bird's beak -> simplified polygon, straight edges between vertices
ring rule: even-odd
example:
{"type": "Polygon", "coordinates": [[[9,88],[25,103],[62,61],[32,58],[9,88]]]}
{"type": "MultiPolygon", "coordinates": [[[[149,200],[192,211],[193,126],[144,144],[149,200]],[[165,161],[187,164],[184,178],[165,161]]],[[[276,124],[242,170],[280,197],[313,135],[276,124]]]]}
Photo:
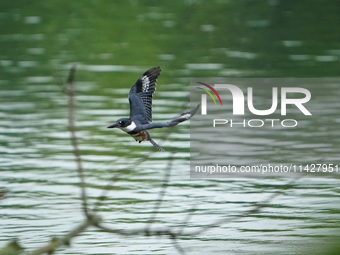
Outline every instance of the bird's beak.
{"type": "Polygon", "coordinates": [[[108,128],[115,128],[119,125],[116,123],[113,124],[107,127],[108,128]]]}

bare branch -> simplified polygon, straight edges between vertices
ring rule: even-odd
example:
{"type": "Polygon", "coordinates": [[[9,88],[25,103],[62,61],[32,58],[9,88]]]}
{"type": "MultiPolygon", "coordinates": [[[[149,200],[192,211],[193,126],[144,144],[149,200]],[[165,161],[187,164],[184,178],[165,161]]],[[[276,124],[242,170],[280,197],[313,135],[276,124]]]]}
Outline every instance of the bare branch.
{"type": "Polygon", "coordinates": [[[195,204],[189,211],[187,215],[183,221],[184,222],[180,225],[182,225],[179,229],[177,235],[180,236],[182,235],[184,229],[187,225],[188,223],[194,215],[194,214],[197,209],[195,204]]]}
{"type": "Polygon", "coordinates": [[[72,239],[73,238],[78,235],[85,230],[94,223],[97,224],[101,219],[100,217],[96,217],[95,222],[93,222],[89,220],[84,221],[84,222],[64,236],[60,238],[55,237],[46,245],[30,253],[30,255],[51,254],[59,247],[62,246],[69,246],[72,239]]]}
{"type": "Polygon", "coordinates": [[[281,194],[283,190],[286,190],[292,187],[292,185],[305,176],[306,175],[301,175],[300,177],[293,180],[286,184],[285,183],[285,187],[281,190],[274,193],[266,199],[258,203],[256,206],[242,214],[230,217],[225,218],[220,220],[218,220],[212,223],[202,227],[202,228],[194,232],[191,232],[191,235],[195,236],[203,233],[212,228],[217,227],[230,222],[237,220],[241,218],[247,217],[258,212],[263,208],[271,201],[276,197],[281,194]]]}
{"type": "MultiPolygon", "coordinates": [[[[179,254],[186,254],[178,242],[178,238],[183,237],[193,237],[203,233],[214,227],[218,227],[229,222],[258,213],[263,208],[271,201],[285,190],[289,188],[298,180],[303,176],[286,184],[283,189],[273,194],[249,210],[241,214],[221,219],[206,225],[195,231],[184,231],[190,220],[194,215],[196,208],[191,208],[177,232],[168,227],[160,228],[156,229],[151,227],[158,213],[165,196],[169,183],[173,160],[171,155],[164,170],[164,176],[161,188],[159,192],[157,201],[152,212],[145,228],[137,229],[118,229],[101,224],[102,218],[89,213],[87,200],[85,179],[81,156],[76,135],[75,114],[75,79],[76,65],[72,65],[65,89],[69,97],[68,110],[69,108],[69,128],[73,150],[77,165],[77,169],[80,180],[81,195],[83,211],[87,220],[63,237],[52,239],[49,244],[33,252],[32,255],[36,255],[46,253],[52,254],[57,247],[70,244],[71,239],[78,235],[90,226],[94,226],[103,231],[122,236],[165,236],[169,237],[172,243],[179,254]]],[[[116,173],[107,185],[107,187],[99,197],[95,205],[95,210],[99,207],[101,203],[105,198],[110,186],[114,183],[119,180],[120,173],[116,173]]],[[[151,151],[141,157],[125,169],[129,170],[133,169],[137,166],[146,161],[153,152],[151,151]]],[[[167,138],[171,132],[164,132],[163,140],[167,138]]],[[[57,79],[61,87],[65,85],[62,81],[57,79]]]]}
{"type": "Polygon", "coordinates": [[[179,254],[184,255],[186,254],[184,250],[179,244],[177,240],[177,237],[176,236],[172,236],[171,239],[174,246],[178,252],[179,254]]]}
{"type": "Polygon", "coordinates": [[[23,249],[19,244],[17,239],[14,239],[5,246],[4,247],[0,249],[0,255],[18,255],[22,254],[22,251],[23,249]]]}
{"type": "Polygon", "coordinates": [[[68,106],[69,112],[69,116],[68,118],[71,143],[73,147],[73,152],[76,160],[77,166],[77,171],[80,179],[81,197],[82,201],[83,211],[85,215],[89,220],[90,216],[88,208],[86,190],[86,186],[84,172],[82,165],[81,153],[79,149],[77,137],[76,135],[75,116],[74,111],[75,113],[75,80],[76,64],[74,64],[71,69],[67,81],[67,90],[69,98],[68,106]]]}
{"type": "Polygon", "coordinates": [[[167,166],[164,170],[165,172],[161,189],[158,196],[159,196],[156,203],[153,211],[150,216],[150,218],[146,227],[146,232],[148,232],[154,220],[163,201],[163,199],[166,193],[166,189],[167,189],[171,174],[172,164],[173,161],[172,156],[170,156],[167,166]]]}
{"type": "Polygon", "coordinates": [[[117,229],[102,225],[101,223],[95,225],[95,226],[102,230],[106,232],[115,234],[123,236],[171,236],[176,236],[176,233],[167,228],[161,229],[151,229],[147,232],[145,228],[135,229],[127,229],[125,230],[121,229],[117,229]]]}

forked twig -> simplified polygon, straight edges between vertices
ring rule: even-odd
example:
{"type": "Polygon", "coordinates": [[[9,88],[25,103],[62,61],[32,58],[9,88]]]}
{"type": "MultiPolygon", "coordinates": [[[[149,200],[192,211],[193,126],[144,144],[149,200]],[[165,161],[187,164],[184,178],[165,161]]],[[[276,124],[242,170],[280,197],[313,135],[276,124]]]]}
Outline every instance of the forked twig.
{"type": "MultiPolygon", "coordinates": [[[[170,178],[173,160],[170,158],[164,171],[165,171],[162,186],[159,192],[157,201],[152,212],[145,228],[135,229],[119,229],[103,225],[101,217],[90,213],[88,206],[88,200],[86,192],[86,187],[85,178],[80,151],[76,134],[75,115],[75,79],[76,65],[73,65],[68,78],[65,91],[67,92],[69,100],[68,103],[69,114],[68,118],[71,143],[73,147],[73,151],[77,165],[78,174],[80,181],[82,209],[86,217],[85,221],[66,235],[60,238],[53,238],[50,243],[32,252],[31,255],[37,255],[45,253],[51,254],[55,251],[57,247],[64,245],[69,245],[72,238],[78,235],[92,225],[106,232],[116,234],[122,236],[168,236],[172,243],[179,254],[185,254],[184,249],[179,245],[178,240],[181,237],[193,237],[203,233],[211,228],[219,226],[238,219],[252,215],[257,213],[282,192],[282,190],[274,193],[266,199],[259,203],[251,209],[242,214],[221,219],[202,227],[195,231],[185,231],[184,229],[191,218],[194,216],[195,208],[190,209],[188,214],[178,231],[174,231],[168,227],[157,229],[151,227],[159,211],[161,205],[165,197],[170,178]]],[[[148,159],[151,152],[137,160],[133,165],[135,167],[148,159]]],[[[106,196],[107,189],[105,189],[95,204],[95,209],[99,206],[101,202],[106,196]]],[[[110,186],[119,179],[119,173],[114,176],[106,187],[110,186]]],[[[285,190],[289,188],[298,180],[304,175],[286,184],[285,190]]],[[[168,136],[171,132],[166,132],[164,137],[168,136]]],[[[62,79],[55,79],[60,83],[62,79]]],[[[131,170],[132,166],[126,168],[131,170]]],[[[59,85],[65,85],[63,83],[59,85]]]]}
{"type": "Polygon", "coordinates": [[[68,119],[69,123],[70,139],[73,147],[73,151],[77,165],[77,170],[80,181],[81,195],[83,211],[86,216],[89,220],[91,216],[89,213],[87,199],[86,190],[86,186],[84,172],[82,165],[81,153],[79,149],[78,142],[76,134],[75,117],[75,101],[76,103],[75,94],[75,80],[76,64],[74,64],[71,69],[67,81],[67,91],[69,100],[68,105],[69,112],[68,119]]]}
{"type": "MultiPolygon", "coordinates": [[[[87,229],[90,225],[98,225],[103,219],[99,216],[90,214],[88,208],[85,179],[80,150],[79,149],[76,133],[75,118],[75,79],[76,65],[74,64],[71,69],[69,76],[67,80],[67,87],[65,91],[67,92],[69,100],[68,103],[69,114],[68,116],[70,137],[74,155],[76,160],[77,166],[77,170],[80,180],[81,196],[83,208],[83,211],[87,219],[78,226],[73,229],[67,234],[62,237],[58,237],[52,238],[50,242],[46,245],[31,252],[30,255],[53,254],[58,247],[67,245],[66,246],[70,245],[71,240],[87,229]]],[[[60,86],[64,86],[62,79],[55,77],[57,82],[60,86]]]]}
{"type": "MultiPolygon", "coordinates": [[[[221,219],[202,227],[198,230],[193,232],[191,232],[191,235],[195,236],[203,233],[212,228],[217,227],[230,222],[237,220],[241,218],[247,217],[253,214],[257,213],[263,208],[271,201],[282,193],[282,190],[281,190],[274,193],[266,199],[260,202],[258,202],[256,206],[242,214],[225,218],[221,219]]],[[[290,189],[292,185],[305,176],[306,175],[302,175],[297,178],[287,183],[283,189],[284,190],[290,189]]],[[[184,235],[186,234],[181,234],[184,235]]]]}
{"type": "Polygon", "coordinates": [[[164,170],[164,176],[162,186],[160,191],[158,195],[158,199],[157,200],[153,211],[151,214],[146,227],[146,232],[148,232],[154,220],[158,213],[160,207],[163,201],[163,199],[166,193],[166,189],[167,189],[171,174],[172,166],[172,161],[173,163],[172,156],[171,156],[168,161],[167,167],[164,170]]]}

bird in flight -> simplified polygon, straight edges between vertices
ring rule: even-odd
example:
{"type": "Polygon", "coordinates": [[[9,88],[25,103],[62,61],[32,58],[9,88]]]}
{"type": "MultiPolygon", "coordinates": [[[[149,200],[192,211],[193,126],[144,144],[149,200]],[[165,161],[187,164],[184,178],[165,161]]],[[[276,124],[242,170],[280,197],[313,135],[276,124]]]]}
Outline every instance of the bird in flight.
{"type": "Polygon", "coordinates": [[[156,83],[161,70],[160,67],[154,67],[145,72],[130,89],[129,95],[130,113],[130,117],[118,119],[115,123],[106,128],[118,128],[130,135],[137,141],[140,143],[143,141],[148,141],[160,151],[164,152],[164,149],[154,141],[146,130],[157,128],[172,127],[191,118],[196,112],[200,105],[200,104],[194,109],[188,112],[183,113],[177,118],[163,122],[152,122],[152,101],[154,93],[156,89],[156,83]]]}

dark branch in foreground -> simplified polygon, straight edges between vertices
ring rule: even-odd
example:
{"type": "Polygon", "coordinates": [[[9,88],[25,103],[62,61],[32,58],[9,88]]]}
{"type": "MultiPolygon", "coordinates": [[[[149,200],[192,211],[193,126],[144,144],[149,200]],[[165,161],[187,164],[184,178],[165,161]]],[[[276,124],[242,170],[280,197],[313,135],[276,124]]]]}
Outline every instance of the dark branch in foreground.
{"type": "Polygon", "coordinates": [[[75,116],[74,111],[75,113],[75,79],[76,65],[74,64],[71,69],[69,75],[67,82],[67,89],[69,100],[68,104],[69,114],[68,120],[69,122],[69,128],[71,139],[70,137],[73,148],[73,152],[76,160],[77,166],[78,175],[80,179],[81,195],[83,206],[83,211],[86,217],[89,219],[90,215],[88,210],[86,190],[86,186],[84,172],[82,165],[81,153],[79,149],[77,137],[76,135],[75,116]]]}
{"type": "Polygon", "coordinates": [[[164,172],[165,172],[161,191],[159,192],[159,196],[156,203],[154,210],[150,216],[150,218],[146,227],[146,231],[147,233],[154,221],[154,220],[163,201],[163,199],[166,193],[166,189],[167,189],[170,178],[171,172],[172,162],[172,158],[169,158],[167,167],[166,168],[164,172]]]}
{"type": "MultiPolygon", "coordinates": [[[[75,79],[76,65],[72,65],[66,84],[60,78],[56,78],[57,83],[66,89],[63,90],[68,93],[68,106],[69,114],[68,118],[69,126],[70,138],[73,149],[73,153],[77,164],[77,170],[80,181],[82,208],[84,214],[86,218],[80,225],[76,227],[67,234],[61,237],[54,237],[49,243],[42,247],[31,252],[30,255],[53,254],[57,248],[70,245],[72,239],[80,234],[92,225],[105,232],[115,234],[121,236],[167,236],[179,254],[186,254],[180,245],[178,241],[181,237],[194,237],[199,235],[210,229],[257,213],[282,192],[280,191],[274,193],[266,199],[247,211],[239,215],[228,217],[222,219],[206,225],[195,231],[186,231],[185,228],[190,220],[195,216],[195,207],[188,211],[188,215],[176,231],[169,227],[155,229],[152,226],[166,194],[170,178],[173,160],[171,156],[164,170],[164,177],[161,189],[159,192],[157,201],[144,228],[136,229],[118,229],[111,226],[102,224],[102,218],[92,213],[100,206],[101,201],[105,199],[108,189],[104,190],[102,194],[98,199],[92,211],[88,208],[88,200],[86,192],[86,185],[84,172],[81,155],[76,134],[75,115],[75,79]]],[[[12,251],[10,254],[20,254],[21,248],[15,240],[0,250],[0,255],[5,254],[9,254],[7,251],[12,251]]],[[[135,168],[149,158],[150,154],[149,152],[125,169],[130,169],[135,168]]],[[[117,173],[107,185],[107,188],[111,186],[119,180],[119,173],[117,173]]],[[[304,176],[302,176],[286,184],[284,190],[289,189],[293,184],[304,176]]],[[[169,135],[171,131],[165,133],[165,137],[169,135]]]]}
{"type": "Polygon", "coordinates": [[[69,246],[72,239],[77,236],[84,231],[90,226],[96,224],[101,221],[101,218],[97,216],[96,218],[92,218],[91,221],[87,220],[85,221],[77,227],[69,232],[68,234],[64,236],[59,238],[57,237],[53,238],[48,244],[30,253],[30,255],[51,254],[53,254],[55,250],[59,247],[65,246],[69,246]]]}
{"type": "MultiPolygon", "coordinates": [[[[99,224],[103,219],[99,216],[93,215],[89,213],[88,205],[87,203],[86,186],[84,172],[82,165],[81,153],[79,149],[76,133],[75,118],[75,79],[76,65],[74,64],[71,69],[68,77],[65,91],[68,93],[68,100],[69,98],[68,107],[69,113],[68,117],[70,137],[74,155],[76,160],[77,166],[77,170],[80,181],[81,196],[83,211],[86,217],[86,220],[63,237],[56,237],[52,239],[48,244],[40,248],[35,250],[30,253],[32,255],[49,254],[53,254],[58,247],[66,246],[70,245],[72,239],[77,236],[84,231],[90,226],[94,226],[99,224]]],[[[61,84],[58,85],[62,86],[65,84],[59,78],[55,80],[61,84]]]]}

